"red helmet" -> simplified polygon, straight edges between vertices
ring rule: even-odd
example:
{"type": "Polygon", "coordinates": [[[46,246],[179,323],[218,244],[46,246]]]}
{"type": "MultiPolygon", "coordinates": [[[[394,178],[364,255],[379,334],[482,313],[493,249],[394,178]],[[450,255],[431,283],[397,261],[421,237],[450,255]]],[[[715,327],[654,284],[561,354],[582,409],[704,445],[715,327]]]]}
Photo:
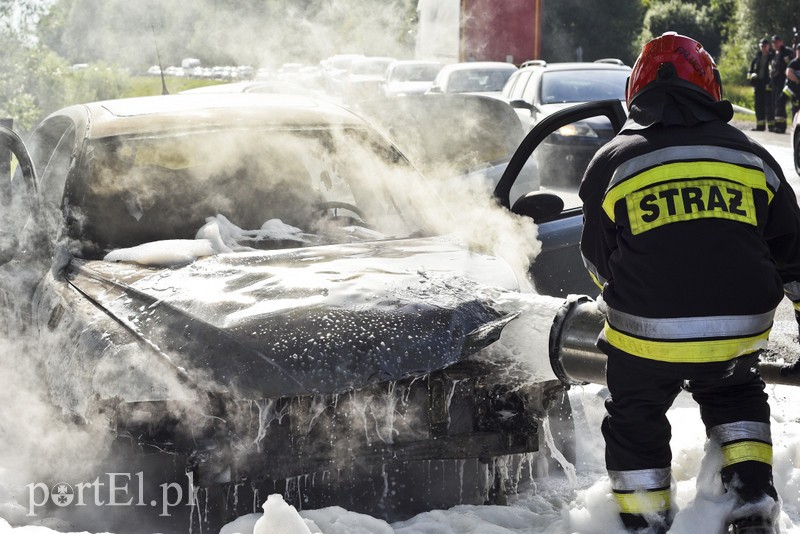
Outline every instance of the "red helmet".
{"type": "Polygon", "coordinates": [[[628,82],[626,98],[629,107],[634,98],[646,90],[661,84],[674,84],[700,91],[717,101],[722,100],[722,91],[719,73],[713,59],[699,42],[675,32],[666,32],[661,36],[652,40],[645,44],[631,72],[628,82]]]}

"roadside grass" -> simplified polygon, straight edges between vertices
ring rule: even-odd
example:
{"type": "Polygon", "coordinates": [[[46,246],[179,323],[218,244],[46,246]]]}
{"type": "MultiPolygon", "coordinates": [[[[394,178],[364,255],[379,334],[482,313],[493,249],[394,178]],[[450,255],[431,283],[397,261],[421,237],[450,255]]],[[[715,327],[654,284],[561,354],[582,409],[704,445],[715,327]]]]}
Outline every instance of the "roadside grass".
{"type": "MultiPolygon", "coordinates": [[[[162,84],[160,76],[131,76],[128,86],[120,98],[129,97],[162,95],[162,84]]],[[[165,84],[167,89],[170,94],[176,94],[184,90],[223,83],[217,80],[209,80],[193,78],[165,77],[165,84]]]]}

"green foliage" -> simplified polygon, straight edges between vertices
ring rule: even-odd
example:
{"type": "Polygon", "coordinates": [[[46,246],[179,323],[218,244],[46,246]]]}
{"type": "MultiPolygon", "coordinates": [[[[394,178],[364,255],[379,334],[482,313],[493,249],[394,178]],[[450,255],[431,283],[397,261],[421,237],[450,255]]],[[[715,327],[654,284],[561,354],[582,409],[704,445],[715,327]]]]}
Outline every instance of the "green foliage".
{"type": "Polygon", "coordinates": [[[752,46],[761,38],[779,34],[787,45],[792,44],[793,27],[800,27],[800,11],[796,0],[739,0],[740,24],[737,39],[742,40],[747,40],[752,46]]]}
{"type": "Polygon", "coordinates": [[[667,0],[652,4],[644,19],[643,28],[639,38],[640,46],[652,39],[668,31],[675,31],[699,41],[712,56],[718,57],[721,43],[720,28],[716,27],[712,11],[706,5],[700,6],[678,0],[667,0]]]}
{"type": "Polygon", "coordinates": [[[732,85],[724,86],[723,93],[724,98],[732,102],[732,104],[743,107],[750,110],[754,109],[754,95],[753,88],[748,84],[746,85],[732,85]]]}
{"type": "Polygon", "coordinates": [[[758,49],[754,46],[732,41],[724,44],[720,61],[718,61],[718,66],[723,85],[723,89],[727,91],[727,86],[742,85],[746,84],[752,93],[752,89],[746,82],[746,77],[750,63],[758,49]]]}
{"type": "Polygon", "coordinates": [[[72,63],[101,61],[126,66],[141,72],[158,63],[158,55],[163,66],[178,65],[185,56],[199,58],[204,65],[243,65],[276,67],[285,62],[313,63],[347,49],[368,54],[411,57],[414,43],[409,40],[409,15],[411,0],[304,0],[288,2],[281,0],[245,0],[236,2],[219,0],[140,0],[133,2],[126,0],[58,0],[40,25],[39,39],[72,63]]]}
{"type": "MultiPolygon", "coordinates": [[[[162,92],[161,77],[145,76],[132,76],[124,91],[118,94],[118,97],[135,97],[160,95],[162,92]]],[[[176,94],[182,91],[199,87],[218,84],[221,82],[198,79],[166,77],[166,85],[170,94],[176,94]]]]}
{"type": "MultiPolygon", "coordinates": [[[[0,80],[0,116],[12,116],[19,128],[29,129],[47,114],[62,106],[87,101],[162,93],[160,78],[137,76],[160,59],[163,66],[178,65],[184,57],[199,57],[204,65],[224,64],[275,67],[286,61],[313,63],[334,53],[354,52],[401,57],[413,57],[417,0],[195,0],[189,3],[183,0],[0,0],[0,67],[4,75],[0,80]],[[88,68],[73,70],[68,65],[88,62],[88,68]],[[132,70],[133,76],[118,67],[122,65],[132,70]]],[[[794,25],[800,26],[797,0],[611,0],[543,2],[543,58],[549,61],[575,61],[579,48],[585,61],[615,56],[632,65],[644,40],[670,29],[698,39],[717,60],[726,97],[742,107],[752,107],[752,89],[745,83],[745,74],[759,39],[779,32],[790,44],[794,25]]],[[[215,82],[181,78],[167,78],[170,93],[215,82]]]]}
{"type": "Polygon", "coordinates": [[[65,62],[44,48],[27,44],[20,35],[6,30],[0,32],[0,46],[3,50],[0,60],[0,69],[4,74],[0,79],[0,116],[13,118],[17,127],[23,130],[31,128],[47,113],[58,107],[62,100],[64,91],[63,74],[68,69],[65,62]]]}
{"type": "Polygon", "coordinates": [[[643,0],[600,0],[589,2],[582,0],[561,0],[557,2],[549,1],[543,2],[543,23],[542,58],[548,61],[575,61],[577,57],[577,50],[580,46],[583,61],[590,61],[607,57],[616,57],[631,65],[638,54],[638,49],[632,46],[639,32],[644,14],[643,0]]]}

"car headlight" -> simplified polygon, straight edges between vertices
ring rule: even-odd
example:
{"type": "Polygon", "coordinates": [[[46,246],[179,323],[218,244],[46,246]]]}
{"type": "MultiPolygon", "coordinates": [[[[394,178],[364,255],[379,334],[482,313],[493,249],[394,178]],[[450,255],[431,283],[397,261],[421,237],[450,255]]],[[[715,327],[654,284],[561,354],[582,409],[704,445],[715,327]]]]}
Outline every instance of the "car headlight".
{"type": "Polygon", "coordinates": [[[568,137],[573,137],[577,136],[584,137],[597,138],[598,136],[596,132],[586,123],[577,122],[566,125],[558,129],[556,133],[561,136],[568,137]]]}

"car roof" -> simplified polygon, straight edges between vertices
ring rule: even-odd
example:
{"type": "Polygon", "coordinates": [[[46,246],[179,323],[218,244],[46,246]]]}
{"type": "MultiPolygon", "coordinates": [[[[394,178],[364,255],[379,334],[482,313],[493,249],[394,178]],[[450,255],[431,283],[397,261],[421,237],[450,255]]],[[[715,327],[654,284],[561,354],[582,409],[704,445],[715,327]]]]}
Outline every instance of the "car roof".
{"type": "Polygon", "coordinates": [[[434,60],[396,60],[391,66],[404,65],[442,65],[442,63],[438,61],[434,60]]]}
{"type": "Polygon", "coordinates": [[[74,116],[82,109],[89,113],[91,130],[89,136],[93,138],[172,131],[186,131],[245,126],[310,127],[323,125],[352,126],[366,127],[366,123],[353,113],[334,103],[301,96],[257,93],[219,93],[215,94],[183,94],[130,98],[95,102],[66,108],[53,114],[74,116]]]}
{"type": "Polygon", "coordinates": [[[469,62],[453,63],[445,65],[442,70],[447,71],[464,70],[493,68],[500,69],[517,70],[516,66],[510,63],[503,62],[481,61],[474,62],[469,62]]]}
{"type": "Polygon", "coordinates": [[[610,70],[629,71],[632,69],[628,66],[605,62],[560,62],[558,63],[537,64],[521,68],[520,71],[547,71],[570,70],[610,70]]]}

